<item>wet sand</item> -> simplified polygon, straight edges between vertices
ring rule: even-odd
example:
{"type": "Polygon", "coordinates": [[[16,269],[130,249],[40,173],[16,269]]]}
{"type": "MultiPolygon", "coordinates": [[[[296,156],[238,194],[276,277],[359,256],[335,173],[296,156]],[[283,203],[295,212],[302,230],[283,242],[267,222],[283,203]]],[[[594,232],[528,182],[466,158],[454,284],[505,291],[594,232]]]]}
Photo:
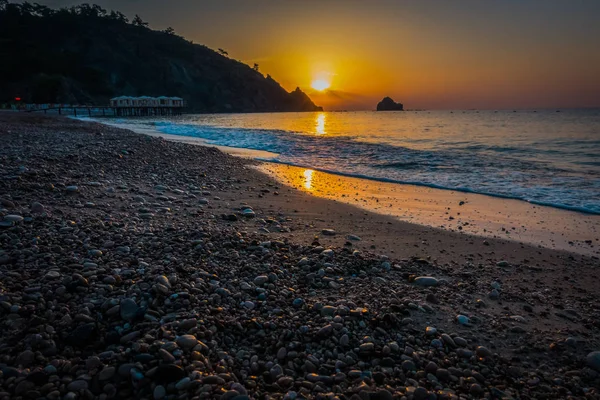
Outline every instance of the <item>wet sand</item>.
{"type": "Polygon", "coordinates": [[[313,195],[358,206],[367,210],[394,217],[402,221],[488,238],[502,238],[553,249],[570,251],[591,256],[600,256],[600,216],[536,205],[524,201],[446,190],[442,190],[420,186],[381,182],[336,175],[309,169],[271,163],[263,163],[257,169],[268,173],[284,184],[313,195]]]}

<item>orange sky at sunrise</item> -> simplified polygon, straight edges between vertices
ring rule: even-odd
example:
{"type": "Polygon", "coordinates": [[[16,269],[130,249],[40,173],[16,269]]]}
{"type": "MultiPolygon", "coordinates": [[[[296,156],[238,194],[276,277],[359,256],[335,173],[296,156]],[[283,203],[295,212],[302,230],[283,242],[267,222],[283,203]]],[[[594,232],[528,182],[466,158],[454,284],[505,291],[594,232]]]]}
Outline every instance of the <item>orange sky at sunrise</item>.
{"type": "MultiPolygon", "coordinates": [[[[475,0],[451,1],[434,0],[394,1],[390,0],[368,1],[347,0],[313,1],[225,0],[218,2],[175,1],[167,9],[160,0],[147,0],[141,9],[139,1],[96,1],[105,8],[119,9],[129,15],[138,13],[156,29],[172,26],[178,34],[209,47],[226,49],[231,57],[251,65],[258,63],[262,73],[269,74],[288,90],[300,87],[327,110],[374,109],[377,102],[388,95],[410,108],[441,109],[561,108],[600,106],[600,24],[596,23],[600,12],[600,3],[594,0],[560,1],[509,0],[496,2],[475,0]],[[310,87],[315,80],[321,81],[320,87],[330,86],[321,92],[310,87]]],[[[45,3],[54,6],[70,5],[77,2],[51,1],[45,3]]]]}

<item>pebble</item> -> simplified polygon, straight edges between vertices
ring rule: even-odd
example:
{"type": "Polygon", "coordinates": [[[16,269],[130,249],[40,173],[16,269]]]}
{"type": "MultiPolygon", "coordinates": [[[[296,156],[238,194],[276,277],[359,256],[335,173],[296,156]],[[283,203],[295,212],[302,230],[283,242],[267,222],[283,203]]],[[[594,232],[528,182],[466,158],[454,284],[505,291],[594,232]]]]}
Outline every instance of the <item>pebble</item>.
{"type": "Polygon", "coordinates": [[[595,351],[589,353],[586,358],[586,362],[587,366],[599,372],[600,372],[600,351],[595,351]]]}
{"type": "Polygon", "coordinates": [[[481,358],[487,358],[492,357],[493,354],[492,353],[490,350],[483,346],[478,346],[476,349],[476,355],[481,358]]]}
{"type": "Polygon", "coordinates": [[[189,350],[196,346],[198,343],[198,341],[195,336],[186,334],[187,335],[178,336],[176,340],[176,343],[181,347],[187,350],[189,350]]]}
{"type": "Polygon", "coordinates": [[[70,383],[67,387],[68,390],[76,392],[79,391],[86,390],[88,387],[88,382],[84,380],[75,380],[70,383]]]}
{"type": "Polygon", "coordinates": [[[61,276],[60,272],[56,271],[48,271],[45,275],[46,278],[51,279],[57,279],[61,277],[61,276]]]}
{"type": "Polygon", "coordinates": [[[321,252],[321,255],[328,258],[332,258],[334,255],[334,251],[331,249],[326,249],[321,252]]]}
{"type": "Polygon", "coordinates": [[[242,211],[242,215],[247,218],[254,218],[256,216],[255,212],[251,209],[245,209],[242,211]]]}
{"type": "Polygon", "coordinates": [[[426,335],[431,336],[437,334],[437,329],[434,327],[428,326],[425,331],[426,335]]]}
{"type": "Polygon", "coordinates": [[[6,221],[13,223],[19,223],[23,221],[25,219],[21,216],[17,215],[13,215],[11,214],[12,215],[7,215],[2,218],[6,221]]]}
{"type": "Polygon", "coordinates": [[[363,353],[369,353],[374,351],[375,350],[375,346],[374,343],[363,343],[365,344],[361,344],[359,348],[359,351],[363,353]]]}
{"type": "Polygon", "coordinates": [[[37,202],[33,202],[30,208],[32,213],[35,214],[42,214],[45,212],[45,208],[41,203],[37,202]]]}
{"type": "Polygon", "coordinates": [[[106,380],[110,380],[115,376],[116,372],[116,371],[115,367],[111,366],[106,366],[108,367],[103,368],[98,375],[98,379],[102,380],[102,381],[106,380]]]}
{"type": "Polygon", "coordinates": [[[321,231],[323,235],[328,236],[334,236],[336,235],[336,231],[332,229],[324,229],[321,231]]]}
{"type": "Polygon", "coordinates": [[[437,278],[426,276],[419,276],[421,277],[416,277],[414,280],[414,284],[418,285],[419,286],[426,286],[424,287],[431,286],[437,286],[439,282],[437,278]]]}
{"type": "Polygon", "coordinates": [[[139,308],[134,300],[129,298],[121,299],[120,306],[120,315],[123,320],[130,321],[134,320],[138,316],[139,308]]]}
{"type": "Polygon", "coordinates": [[[156,400],[160,400],[166,397],[167,392],[164,386],[160,385],[158,385],[154,388],[153,395],[154,399],[156,400]]]}
{"type": "Polygon", "coordinates": [[[259,275],[261,276],[257,276],[253,281],[255,285],[260,286],[261,286],[268,282],[269,280],[268,276],[264,275],[259,275]]]}
{"type": "Polygon", "coordinates": [[[429,393],[426,388],[420,387],[418,387],[414,390],[413,395],[413,400],[424,400],[428,398],[429,397],[429,393]]]}
{"type": "Polygon", "coordinates": [[[294,298],[293,305],[294,307],[299,308],[303,306],[304,304],[304,300],[301,298],[296,298],[295,300],[294,298]]]}

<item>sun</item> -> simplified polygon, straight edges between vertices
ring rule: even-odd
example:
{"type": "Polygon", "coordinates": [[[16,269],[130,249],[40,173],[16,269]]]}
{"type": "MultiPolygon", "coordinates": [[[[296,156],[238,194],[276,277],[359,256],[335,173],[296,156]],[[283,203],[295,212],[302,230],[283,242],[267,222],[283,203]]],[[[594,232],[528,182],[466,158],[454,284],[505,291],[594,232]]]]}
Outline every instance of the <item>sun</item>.
{"type": "Polygon", "coordinates": [[[331,86],[331,84],[328,80],[322,79],[316,79],[312,81],[311,86],[314,89],[319,91],[323,91],[327,89],[331,86]]]}

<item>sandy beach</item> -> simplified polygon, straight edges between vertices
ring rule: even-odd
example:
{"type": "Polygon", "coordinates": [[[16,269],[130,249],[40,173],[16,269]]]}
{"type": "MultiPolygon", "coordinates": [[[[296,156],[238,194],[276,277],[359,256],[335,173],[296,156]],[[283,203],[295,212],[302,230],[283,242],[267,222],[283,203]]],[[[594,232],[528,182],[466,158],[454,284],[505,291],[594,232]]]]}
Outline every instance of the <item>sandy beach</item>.
{"type": "Polygon", "coordinates": [[[165,140],[99,124],[56,117],[0,113],[0,197],[2,201],[0,243],[0,399],[27,398],[350,398],[373,399],[543,398],[598,398],[600,394],[599,217],[486,196],[360,180],[305,169],[257,162],[226,154],[218,149],[165,140]]]}

